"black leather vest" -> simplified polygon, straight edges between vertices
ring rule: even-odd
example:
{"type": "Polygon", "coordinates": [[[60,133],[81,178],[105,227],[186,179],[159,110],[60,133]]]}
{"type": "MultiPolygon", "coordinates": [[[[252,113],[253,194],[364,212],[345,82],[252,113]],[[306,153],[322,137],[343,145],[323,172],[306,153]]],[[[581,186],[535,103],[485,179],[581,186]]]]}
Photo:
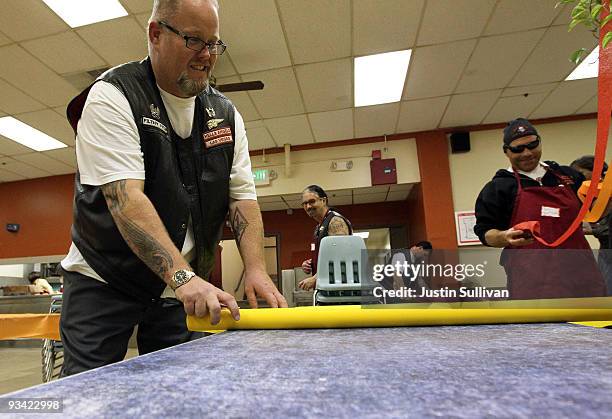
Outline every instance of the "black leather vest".
{"type": "Polygon", "coordinates": [[[329,225],[331,221],[336,215],[345,221],[348,227],[349,231],[349,235],[353,235],[353,229],[351,224],[349,220],[338,212],[330,208],[325,215],[321,223],[315,228],[313,236],[314,244],[314,249],[313,249],[311,266],[312,270],[312,275],[316,274],[317,270],[318,256],[320,245],[321,240],[329,235],[329,225]]]}
{"type": "MultiPolygon", "coordinates": [[[[190,138],[181,139],[174,133],[158,89],[149,59],[125,64],[106,71],[99,79],[113,84],[125,95],[129,103],[138,129],[145,168],[144,192],[152,203],[176,247],[181,250],[185,239],[190,214],[194,233],[196,258],[191,264],[199,276],[207,278],[214,264],[215,254],[229,206],[229,183],[233,159],[235,138],[234,107],[226,97],[210,87],[196,98],[193,127],[190,138]]],[[[107,206],[100,187],[81,184],[78,170],[75,185],[75,195],[72,232],[72,240],[92,269],[112,286],[124,293],[144,301],[160,297],[166,284],[144,264],[130,249],[117,228],[107,206]]],[[[71,101],[68,107],[68,118],[75,131],[91,86],[71,101]]]]}

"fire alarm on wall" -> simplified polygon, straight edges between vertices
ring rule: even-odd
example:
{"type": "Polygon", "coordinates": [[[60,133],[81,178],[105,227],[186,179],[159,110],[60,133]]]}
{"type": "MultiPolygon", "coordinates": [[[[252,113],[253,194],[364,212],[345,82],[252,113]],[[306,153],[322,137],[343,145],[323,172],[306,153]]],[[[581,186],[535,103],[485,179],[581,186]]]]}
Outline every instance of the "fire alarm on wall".
{"type": "Polygon", "coordinates": [[[19,224],[9,223],[10,224],[6,224],[6,230],[10,232],[18,232],[20,227],[20,225],[19,224]]]}

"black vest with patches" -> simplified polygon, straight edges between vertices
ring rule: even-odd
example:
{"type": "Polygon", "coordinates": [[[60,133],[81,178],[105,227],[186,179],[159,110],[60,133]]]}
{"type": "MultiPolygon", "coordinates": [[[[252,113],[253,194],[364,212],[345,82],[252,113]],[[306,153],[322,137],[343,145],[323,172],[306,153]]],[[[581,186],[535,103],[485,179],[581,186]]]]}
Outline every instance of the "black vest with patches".
{"type": "MultiPolygon", "coordinates": [[[[155,208],[175,246],[180,250],[185,240],[190,214],[192,218],[196,256],[192,265],[199,276],[207,278],[214,264],[215,254],[229,206],[229,182],[233,160],[235,137],[234,107],[226,97],[210,87],[196,97],[193,127],[190,138],[182,139],[174,133],[158,89],[149,59],[138,62],[132,62],[113,68],[99,78],[116,86],[128,99],[138,130],[145,168],[144,192],[155,208]]],[[[113,287],[140,300],[147,301],[160,296],[166,284],[134,254],[120,233],[109,211],[100,187],[82,184],[77,170],[72,232],[72,240],[92,269],[113,287]]],[[[70,102],[68,108],[68,118],[75,131],[91,86],[70,102]]],[[[146,249],[147,243],[140,243],[141,248],[146,249]]]]}

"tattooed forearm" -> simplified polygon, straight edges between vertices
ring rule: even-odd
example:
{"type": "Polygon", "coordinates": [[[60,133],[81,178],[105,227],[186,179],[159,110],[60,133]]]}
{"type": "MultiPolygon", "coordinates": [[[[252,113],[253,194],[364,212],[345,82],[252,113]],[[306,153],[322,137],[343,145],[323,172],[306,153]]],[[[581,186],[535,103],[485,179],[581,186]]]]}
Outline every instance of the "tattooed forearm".
{"type": "Polygon", "coordinates": [[[101,189],[106,200],[107,205],[111,213],[117,211],[121,211],[125,206],[127,199],[126,180],[120,180],[108,184],[102,185],[101,189]]]}
{"type": "Polygon", "coordinates": [[[102,190],[106,200],[109,209],[118,228],[127,244],[132,250],[151,270],[162,278],[165,278],[169,273],[173,272],[173,260],[170,254],[155,237],[138,225],[121,211],[125,208],[129,200],[126,185],[126,181],[118,181],[102,186],[102,190]]]}
{"type": "Polygon", "coordinates": [[[247,220],[244,216],[240,209],[236,207],[236,208],[230,211],[230,216],[231,220],[230,222],[232,230],[234,234],[237,245],[239,246],[246,229],[249,224],[247,220]]]}
{"type": "Polygon", "coordinates": [[[343,219],[337,216],[335,216],[331,221],[329,225],[328,234],[332,236],[337,235],[335,236],[342,235],[349,235],[349,230],[347,225],[343,219]]]}

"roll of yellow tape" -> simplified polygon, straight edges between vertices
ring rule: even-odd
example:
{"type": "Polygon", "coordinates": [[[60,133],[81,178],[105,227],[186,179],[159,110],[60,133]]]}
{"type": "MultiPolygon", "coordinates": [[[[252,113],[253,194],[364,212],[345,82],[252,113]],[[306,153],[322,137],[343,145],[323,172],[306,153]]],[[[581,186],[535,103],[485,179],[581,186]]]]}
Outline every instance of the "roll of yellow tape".
{"type": "Polygon", "coordinates": [[[487,302],[475,303],[429,304],[384,305],[362,306],[331,306],[301,307],[282,309],[240,309],[241,318],[238,322],[232,319],[228,310],[223,310],[220,323],[216,325],[211,325],[208,318],[187,317],[188,329],[195,331],[241,329],[290,329],[420,326],[519,323],[532,323],[612,320],[612,297],[600,298],[487,302]]]}

